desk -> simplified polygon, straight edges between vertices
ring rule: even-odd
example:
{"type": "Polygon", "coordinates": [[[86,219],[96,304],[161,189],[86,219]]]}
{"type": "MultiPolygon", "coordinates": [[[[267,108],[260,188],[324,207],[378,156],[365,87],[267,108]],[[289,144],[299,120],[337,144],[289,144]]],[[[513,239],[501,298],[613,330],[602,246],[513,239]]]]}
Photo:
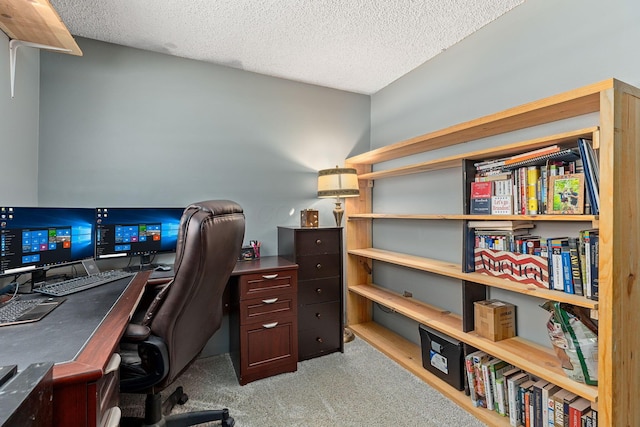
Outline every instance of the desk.
{"type": "Polygon", "coordinates": [[[67,300],[39,322],[0,328],[0,340],[2,347],[0,354],[0,366],[16,364],[21,371],[33,362],[53,362],[53,426],[95,427],[102,426],[116,411],[119,398],[118,379],[119,356],[115,353],[120,339],[142,295],[149,272],[139,272],[133,279],[127,278],[99,287],[67,296],[67,300]]]}

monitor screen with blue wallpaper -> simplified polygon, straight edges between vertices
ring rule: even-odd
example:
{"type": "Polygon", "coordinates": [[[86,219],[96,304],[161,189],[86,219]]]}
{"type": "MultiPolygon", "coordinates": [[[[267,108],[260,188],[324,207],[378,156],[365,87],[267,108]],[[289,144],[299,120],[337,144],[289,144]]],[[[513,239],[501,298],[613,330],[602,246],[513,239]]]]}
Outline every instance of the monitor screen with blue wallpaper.
{"type": "Polygon", "coordinates": [[[101,259],[123,257],[145,256],[162,252],[174,252],[176,248],[180,221],[184,208],[169,208],[165,207],[145,208],[103,207],[95,209],[96,240],[95,259],[101,259]]]}
{"type": "Polygon", "coordinates": [[[95,209],[91,208],[16,207],[4,206],[0,208],[0,274],[15,274],[34,270],[41,268],[78,262],[94,256],[94,215],[95,209]]]}

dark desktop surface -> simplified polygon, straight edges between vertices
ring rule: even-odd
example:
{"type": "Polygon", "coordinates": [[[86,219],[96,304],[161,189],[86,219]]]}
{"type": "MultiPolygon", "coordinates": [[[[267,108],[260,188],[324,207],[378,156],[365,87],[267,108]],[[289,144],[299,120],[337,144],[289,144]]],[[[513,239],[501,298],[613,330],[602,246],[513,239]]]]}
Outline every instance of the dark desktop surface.
{"type": "Polygon", "coordinates": [[[22,370],[32,363],[47,362],[61,363],[72,361],[87,343],[87,338],[91,337],[131,281],[136,276],[131,276],[107,284],[66,296],[67,300],[38,322],[0,327],[0,366],[18,363],[18,369],[22,370]]]}

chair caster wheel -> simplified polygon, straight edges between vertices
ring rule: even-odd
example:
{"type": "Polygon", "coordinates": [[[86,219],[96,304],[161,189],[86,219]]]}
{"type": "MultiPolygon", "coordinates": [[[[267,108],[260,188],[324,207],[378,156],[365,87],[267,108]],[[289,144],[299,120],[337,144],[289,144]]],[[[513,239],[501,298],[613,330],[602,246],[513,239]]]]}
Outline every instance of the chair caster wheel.
{"type": "Polygon", "coordinates": [[[179,398],[177,401],[177,404],[182,405],[183,405],[187,402],[189,398],[188,395],[183,393],[179,398]]]}
{"type": "Polygon", "coordinates": [[[229,416],[229,412],[227,408],[223,408],[223,414],[221,422],[222,427],[233,427],[235,424],[235,420],[231,417],[229,416]]]}

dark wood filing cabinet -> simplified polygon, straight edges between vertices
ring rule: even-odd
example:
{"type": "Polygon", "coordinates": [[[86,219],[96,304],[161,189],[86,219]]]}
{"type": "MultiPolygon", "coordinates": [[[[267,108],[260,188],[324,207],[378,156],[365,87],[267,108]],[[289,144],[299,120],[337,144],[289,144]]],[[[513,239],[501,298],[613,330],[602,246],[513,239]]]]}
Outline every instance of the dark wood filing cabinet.
{"type": "Polygon", "coordinates": [[[298,353],[300,361],[339,351],[344,352],[343,335],[342,236],[342,227],[319,227],[315,228],[293,227],[278,227],[278,252],[280,256],[298,264],[298,353]]]}
{"type": "Polygon", "coordinates": [[[253,381],[286,372],[293,372],[297,370],[298,355],[297,314],[297,265],[279,257],[265,257],[257,260],[238,262],[232,274],[228,288],[231,293],[230,328],[230,342],[231,356],[240,384],[244,385],[253,381]]]}

